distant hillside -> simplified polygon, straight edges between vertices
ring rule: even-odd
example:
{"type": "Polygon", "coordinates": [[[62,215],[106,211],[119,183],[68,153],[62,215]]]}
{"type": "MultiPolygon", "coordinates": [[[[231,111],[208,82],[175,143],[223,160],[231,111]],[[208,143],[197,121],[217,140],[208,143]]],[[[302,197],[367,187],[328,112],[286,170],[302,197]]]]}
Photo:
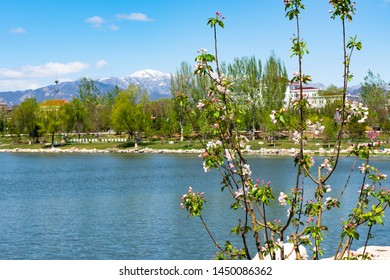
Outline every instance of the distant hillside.
{"type": "MultiPolygon", "coordinates": [[[[131,84],[136,84],[141,86],[141,88],[147,91],[151,100],[156,100],[160,98],[164,98],[171,97],[170,86],[170,75],[154,70],[147,69],[145,70],[138,71],[128,76],[120,78],[113,77],[95,80],[95,85],[103,95],[117,86],[121,89],[126,89],[131,84]]],[[[10,107],[21,103],[25,99],[29,97],[35,97],[38,102],[56,98],[56,85],[50,85],[48,86],[32,90],[6,92],[0,92],[0,102],[5,102],[10,107]]],[[[76,81],[58,83],[58,98],[68,100],[78,96],[78,86],[80,81],[76,81]]],[[[357,95],[360,93],[360,86],[353,86],[348,89],[348,94],[357,95]]],[[[322,89],[327,89],[322,83],[312,83],[309,85],[322,89]]]]}
{"type": "MultiPolygon", "coordinates": [[[[151,100],[155,100],[161,98],[171,97],[170,88],[170,74],[165,74],[158,71],[146,69],[148,70],[138,71],[128,76],[121,78],[114,78],[116,77],[94,80],[96,86],[102,94],[104,94],[112,90],[117,86],[121,89],[126,89],[131,84],[136,84],[141,86],[141,88],[147,91],[151,100]]],[[[0,92],[0,102],[5,102],[10,107],[21,103],[25,99],[31,97],[35,97],[39,103],[40,102],[48,99],[52,99],[56,98],[56,85],[51,85],[33,90],[0,92]]],[[[80,80],[76,81],[58,83],[58,98],[61,99],[70,100],[74,97],[78,97],[78,87],[80,83],[80,80]]]]}

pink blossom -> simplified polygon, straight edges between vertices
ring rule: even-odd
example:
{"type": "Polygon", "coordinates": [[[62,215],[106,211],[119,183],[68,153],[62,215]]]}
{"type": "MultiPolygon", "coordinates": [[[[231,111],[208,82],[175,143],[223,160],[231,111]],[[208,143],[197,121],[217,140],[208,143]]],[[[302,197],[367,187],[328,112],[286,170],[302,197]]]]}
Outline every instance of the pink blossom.
{"type": "Polygon", "coordinates": [[[198,103],[197,108],[200,109],[198,110],[203,109],[204,105],[205,106],[203,102],[202,101],[201,99],[198,103]]]}
{"type": "Polygon", "coordinates": [[[218,85],[217,88],[220,93],[225,94],[226,90],[226,88],[220,85],[218,85]]]}
{"type": "Polygon", "coordinates": [[[321,167],[327,169],[328,171],[332,171],[332,165],[330,161],[328,160],[330,159],[325,159],[321,165],[321,167]]]}
{"type": "Polygon", "coordinates": [[[366,164],[363,163],[362,165],[358,167],[361,173],[364,173],[368,171],[370,167],[370,165],[366,164]]]}

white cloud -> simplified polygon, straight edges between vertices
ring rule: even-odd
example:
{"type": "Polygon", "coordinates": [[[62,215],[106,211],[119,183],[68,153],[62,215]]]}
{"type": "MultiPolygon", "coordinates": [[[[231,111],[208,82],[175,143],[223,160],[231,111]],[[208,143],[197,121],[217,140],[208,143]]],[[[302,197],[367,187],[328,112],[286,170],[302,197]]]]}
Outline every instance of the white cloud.
{"type": "Polygon", "coordinates": [[[51,62],[41,65],[32,66],[30,65],[23,66],[16,68],[0,68],[0,91],[10,91],[30,89],[35,89],[47,85],[49,79],[53,79],[54,81],[54,77],[61,76],[78,73],[90,67],[89,64],[84,63],[78,61],[74,62],[66,63],[61,63],[51,62]]]}
{"type": "Polygon", "coordinates": [[[93,16],[86,19],[85,18],[85,22],[90,24],[91,27],[104,30],[108,30],[115,31],[119,30],[119,26],[110,22],[120,21],[125,20],[131,21],[135,21],[150,22],[155,20],[151,18],[150,18],[146,15],[142,13],[132,13],[130,14],[116,14],[113,19],[109,20],[105,20],[105,19],[99,16],[93,16]]]}
{"type": "Polygon", "coordinates": [[[98,69],[100,69],[108,65],[108,62],[104,60],[100,60],[96,62],[95,67],[98,69]]]}
{"type": "Polygon", "coordinates": [[[21,78],[23,76],[22,71],[13,69],[1,68],[0,69],[0,78],[9,78],[14,79],[21,78]]]}
{"type": "Polygon", "coordinates": [[[80,73],[88,69],[102,69],[109,64],[106,60],[103,59],[90,64],[77,61],[66,63],[51,62],[40,65],[27,65],[15,68],[0,68],[0,92],[7,91],[14,91],[19,90],[34,89],[53,84],[55,79],[60,78],[61,82],[66,81],[74,80],[78,78],[73,78],[72,74],[76,74],[76,76],[80,73]]]}
{"type": "Polygon", "coordinates": [[[84,21],[86,22],[90,24],[91,24],[91,26],[95,28],[99,28],[105,23],[105,19],[99,16],[93,16],[88,18],[84,21]]]}
{"type": "Polygon", "coordinates": [[[82,63],[82,62],[77,61],[75,62],[65,63],[67,64],[61,63],[51,62],[41,65],[33,66],[29,65],[23,66],[19,68],[14,69],[0,68],[0,78],[12,79],[25,78],[40,78],[49,77],[57,75],[64,75],[76,73],[80,72],[85,69],[89,68],[89,64],[82,63]]]}
{"type": "Polygon", "coordinates": [[[113,24],[108,24],[106,20],[103,18],[99,16],[95,16],[88,18],[84,21],[91,25],[91,27],[99,29],[108,29],[112,31],[116,31],[120,28],[117,25],[113,24]]]}
{"type": "Polygon", "coordinates": [[[24,28],[20,27],[16,27],[9,30],[11,31],[9,32],[18,34],[25,33],[26,33],[26,30],[24,28]]]}
{"type": "Polygon", "coordinates": [[[117,19],[122,20],[140,21],[153,21],[155,20],[148,17],[148,16],[142,13],[132,13],[130,14],[117,14],[116,17],[117,19]]]}
{"type": "Polygon", "coordinates": [[[112,23],[109,27],[109,29],[113,31],[117,31],[119,28],[117,25],[113,24],[112,23]]]}
{"type": "Polygon", "coordinates": [[[40,87],[39,83],[35,82],[37,81],[25,80],[0,80],[0,92],[11,91],[23,90],[28,89],[36,89],[40,87]]]}

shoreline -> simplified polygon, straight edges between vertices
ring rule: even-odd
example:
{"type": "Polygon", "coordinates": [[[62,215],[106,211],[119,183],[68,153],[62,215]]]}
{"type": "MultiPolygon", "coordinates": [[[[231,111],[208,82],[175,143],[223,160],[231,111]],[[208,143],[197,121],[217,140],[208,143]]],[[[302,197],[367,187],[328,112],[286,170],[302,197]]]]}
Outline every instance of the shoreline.
{"type": "MultiPolygon", "coordinates": [[[[116,154],[114,153],[123,154],[200,154],[205,151],[202,149],[163,149],[141,148],[140,147],[123,149],[115,148],[98,149],[96,148],[77,148],[75,147],[64,149],[54,147],[52,148],[40,148],[36,149],[20,148],[8,148],[0,149],[0,153],[67,153],[106,154],[116,154]]],[[[285,156],[294,156],[298,153],[299,149],[293,148],[289,149],[271,148],[263,148],[256,150],[246,149],[242,150],[245,155],[262,155],[285,156]]],[[[305,150],[305,154],[316,156],[324,156],[333,154],[335,150],[333,149],[328,149],[320,148],[317,150],[305,150]]],[[[375,156],[390,156],[390,149],[385,149],[383,150],[376,150],[375,156]]],[[[340,151],[340,156],[348,155],[352,149],[344,149],[340,151]]]]}
{"type": "MultiPolygon", "coordinates": [[[[369,255],[369,256],[373,261],[378,260],[390,260],[390,246],[384,246],[368,245],[365,251],[365,253],[369,255]]],[[[352,257],[357,257],[357,258],[362,255],[364,251],[364,247],[361,247],[355,251],[351,249],[351,253],[352,257]]],[[[321,260],[326,260],[324,261],[333,260],[335,258],[331,257],[329,258],[319,259],[321,260]]]]}

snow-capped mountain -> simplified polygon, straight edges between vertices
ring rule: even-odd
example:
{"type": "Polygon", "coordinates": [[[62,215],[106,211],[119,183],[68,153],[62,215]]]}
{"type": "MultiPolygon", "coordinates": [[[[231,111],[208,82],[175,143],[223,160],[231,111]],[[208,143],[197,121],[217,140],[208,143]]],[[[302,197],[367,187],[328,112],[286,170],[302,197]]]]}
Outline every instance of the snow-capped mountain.
{"type": "Polygon", "coordinates": [[[108,85],[117,86],[122,89],[126,88],[131,84],[135,84],[140,85],[143,89],[147,91],[151,99],[154,100],[163,97],[169,97],[171,93],[170,90],[170,74],[166,74],[158,71],[149,69],[138,71],[128,76],[121,78],[108,78],[97,80],[100,82],[108,85]]]}
{"type": "MultiPolygon", "coordinates": [[[[142,89],[147,91],[152,101],[161,98],[168,98],[171,96],[170,87],[170,74],[166,74],[155,70],[146,69],[146,70],[137,71],[130,75],[121,78],[113,77],[94,80],[95,85],[102,95],[112,90],[117,86],[121,89],[126,89],[131,84],[135,84],[140,85],[142,89]]],[[[61,99],[70,100],[74,97],[78,97],[78,87],[80,83],[80,79],[76,81],[64,82],[58,84],[58,92],[56,92],[56,85],[51,85],[33,90],[16,91],[4,92],[0,92],[0,102],[5,102],[10,107],[21,103],[25,99],[31,97],[35,97],[39,103],[40,102],[49,99],[57,98],[61,99]]]]}

